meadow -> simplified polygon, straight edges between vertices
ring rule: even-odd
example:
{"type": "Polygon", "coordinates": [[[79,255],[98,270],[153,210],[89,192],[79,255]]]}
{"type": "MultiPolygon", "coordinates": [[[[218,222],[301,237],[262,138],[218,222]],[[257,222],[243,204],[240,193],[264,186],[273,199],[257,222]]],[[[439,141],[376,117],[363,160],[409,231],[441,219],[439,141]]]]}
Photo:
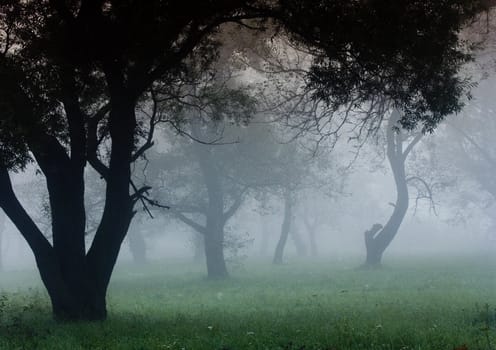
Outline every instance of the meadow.
{"type": "Polygon", "coordinates": [[[412,350],[442,349],[451,350],[496,350],[496,260],[489,258],[439,258],[433,259],[389,259],[384,269],[372,271],[355,269],[359,261],[293,261],[283,266],[272,266],[267,263],[249,261],[233,271],[230,279],[223,281],[207,281],[202,266],[180,261],[153,262],[142,269],[126,263],[119,265],[112,280],[108,295],[109,318],[106,322],[58,324],[51,319],[48,298],[34,272],[0,272],[0,349],[134,349],[270,349],[301,350],[379,349],[412,350]]]}

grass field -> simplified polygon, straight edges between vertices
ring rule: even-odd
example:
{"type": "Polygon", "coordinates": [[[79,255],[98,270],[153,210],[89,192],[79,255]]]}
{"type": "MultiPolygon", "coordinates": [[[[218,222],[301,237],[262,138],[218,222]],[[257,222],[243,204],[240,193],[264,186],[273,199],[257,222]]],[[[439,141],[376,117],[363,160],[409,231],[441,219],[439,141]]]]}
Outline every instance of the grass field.
{"type": "Polygon", "coordinates": [[[113,278],[108,296],[109,320],[101,323],[58,324],[51,320],[49,304],[43,288],[30,281],[34,275],[27,273],[0,273],[0,349],[279,349],[393,349],[412,350],[431,349],[496,350],[496,260],[439,258],[434,260],[395,260],[379,271],[362,271],[354,269],[356,262],[299,262],[277,267],[254,262],[245,264],[244,269],[233,272],[232,278],[226,281],[206,281],[202,267],[176,262],[154,263],[144,269],[120,265],[113,278]]]}

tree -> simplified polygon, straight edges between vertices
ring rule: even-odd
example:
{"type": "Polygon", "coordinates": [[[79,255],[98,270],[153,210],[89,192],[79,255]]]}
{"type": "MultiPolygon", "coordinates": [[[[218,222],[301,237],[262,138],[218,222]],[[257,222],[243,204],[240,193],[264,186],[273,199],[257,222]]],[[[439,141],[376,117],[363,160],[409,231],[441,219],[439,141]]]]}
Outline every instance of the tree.
{"type": "MultiPolygon", "coordinates": [[[[278,146],[277,159],[273,162],[273,166],[276,170],[276,174],[273,178],[277,179],[272,188],[283,200],[283,218],[281,226],[280,236],[274,253],[273,264],[282,264],[285,246],[290,235],[294,229],[294,213],[297,202],[298,192],[308,185],[307,183],[313,159],[305,159],[305,156],[296,143],[291,144],[282,144],[278,146]]],[[[298,248],[297,236],[295,242],[298,248]]]]}
{"type": "MultiPolygon", "coordinates": [[[[451,119],[440,125],[436,138],[438,142],[429,148],[429,154],[435,161],[432,167],[437,176],[455,184],[455,190],[449,191],[448,198],[451,209],[448,220],[458,223],[465,221],[476,212],[484,212],[496,201],[496,183],[493,175],[496,170],[496,158],[493,135],[496,130],[496,124],[494,120],[494,112],[495,108],[492,96],[492,88],[495,81],[494,76],[490,76],[480,82],[478,87],[473,92],[474,97],[460,116],[451,119]]],[[[492,215],[488,215],[490,220],[494,221],[492,215]]]]}
{"type": "Polygon", "coordinates": [[[136,115],[137,105],[150,98],[150,89],[159,81],[173,82],[190,66],[206,66],[216,56],[213,35],[224,22],[242,23],[247,19],[272,19],[310,47],[321,47],[315,67],[323,67],[327,82],[338,82],[342,90],[325,83],[326,96],[338,95],[337,103],[344,101],[343,90],[352,93],[385,90],[396,102],[411,105],[419,94],[424,98],[414,105],[419,113],[412,115],[409,125],[424,120],[429,128],[435,121],[453,110],[461,94],[460,81],[454,77],[460,62],[467,57],[460,48],[456,33],[476,9],[475,1],[459,0],[450,3],[406,1],[319,2],[310,6],[300,1],[285,0],[275,1],[252,0],[216,1],[161,1],[51,0],[43,1],[5,0],[0,5],[0,104],[1,108],[0,139],[0,205],[28,243],[34,254],[41,277],[51,300],[56,319],[99,320],[106,318],[106,292],[119,251],[131,221],[135,203],[144,197],[147,187],[136,188],[131,180],[131,163],[142,155],[153,143],[136,144],[140,131],[136,115]],[[45,176],[51,211],[52,241],[46,239],[18,201],[10,181],[9,172],[21,169],[32,156],[45,176]],[[86,250],[85,237],[86,217],[84,202],[85,192],[84,169],[88,162],[106,181],[105,202],[100,222],[90,247],[86,250]],[[379,66],[391,74],[380,75],[382,80],[373,84],[357,84],[353,75],[334,70],[330,72],[331,67],[346,67],[346,73],[357,72],[360,78],[373,76],[379,66]],[[102,151],[102,142],[110,147],[108,153],[102,151]],[[436,112],[431,119],[427,112],[427,108],[436,112]],[[350,22],[357,29],[348,32],[350,22]],[[308,18],[315,18],[310,28],[308,18]]]}
{"type": "Polygon", "coordinates": [[[397,124],[401,119],[400,111],[394,110],[389,118],[386,129],[387,148],[386,153],[393,175],[396,187],[397,196],[394,205],[393,212],[385,225],[378,224],[374,224],[371,229],[365,232],[366,259],[364,266],[374,268],[380,266],[383,254],[396,235],[401,225],[409,207],[409,183],[419,181],[430,191],[429,187],[425,181],[421,178],[416,176],[407,176],[406,169],[406,162],[409,155],[417,144],[421,141],[423,134],[419,132],[409,135],[397,127],[397,124]]]}
{"type": "Polygon", "coordinates": [[[51,298],[54,316],[58,319],[104,319],[106,315],[105,295],[113,268],[133,214],[133,207],[146,190],[137,188],[130,194],[131,163],[151,146],[150,142],[136,147],[135,138],[139,130],[136,118],[136,106],[156,80],[179,75],[185,61],[193,52],[200,57],[211,57],[213,47],[207,37],[220,23],[262,15],[258,9],[241,2],[209,4],[205,6],[157,1],[118,4],[106,1],[52,1],[48,2],[22,1],[8,1],[1,4],[2,54],[0,62],[2,119],[2,166],[0,170],[1,206],[27,241],[33,251],[44,284],[51,298]],[[29,157],[28,148],[46,177],[52,216],[52,243],[45,238],[16,198],[7,170],[20,168],[29,157]],[[85,245],[84,168],[88,161],[106,181],[105,203],[101,221],[88,252],[85,245]],[[107,161],[98,151],[104,135],[112,141],[107,161]]]}

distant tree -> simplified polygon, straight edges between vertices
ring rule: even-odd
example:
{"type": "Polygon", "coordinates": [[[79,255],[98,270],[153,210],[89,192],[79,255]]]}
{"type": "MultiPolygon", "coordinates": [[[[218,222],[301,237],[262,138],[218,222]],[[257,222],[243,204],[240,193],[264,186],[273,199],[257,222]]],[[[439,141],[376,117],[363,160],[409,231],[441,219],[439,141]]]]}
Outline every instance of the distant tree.
{"type": "MultiPolygon", "coordinates": [[[[224,255],[225,241],[225,228],[228,221],[239,209],[253,184],[250,177],[252,173],[248,167],[251,160],[244,158],[244,153],[238,148],[243,146],[235,144],[204,144],[191,140],[178,140],[175,147],[171,148],[169,153],[164,155],[158,155],[157,163],[162,164],[161,176],[170,186],[163,188],[157,187],[157,198],[167,198],[171,204],[170,214],[192,228],[200,235],[196,239],[201,240],[204,246],[208,277],[214,279],[225,278],[228,274],[224,255]]],[[[192,125],[192,135],[199,140],[213,140],[218,139],[224,135],[222,139],[230,140],[234,133],[225,130],[231,128],[221,121],[208,123],[204,125],[192,125]]]]}
{"type": "MultiPolygon", "coordinates": [[[[273,161],[273,166],[276,170],[275,182],[272,188],[281,198],[283,203],[283,218],[278,242],[275,249],[273,260],[273,264],[282,264],[283,260],[284,252],[288,238],[293,233],[297,235],[298,233],[294,233],[295,209],[297,205],[299,192],[306,186],[307,187],[313,159],[300,150],[296,143],[290,144],[282,144],[278,146],[277,160],[273,161]]],[[[294,238],[297,250],[302,255],[302,244],[298,236],[294,238]]]]}
{"type": "Polygon", "coordinates": [[[329,199],[336,198],[343,195],[344,183],[345,174],[341,174],[340,183],[335,183],[332,187],[333,192],[329,193],[323,192],[322,188],[310,189],[304,193],[298,207],[299,212],[298,216],[301,220],[303,226],[308,236],[310,257],[316,258],[319,254],[319,244],[318,240],[319,234],[323,227],[334,224],[333,222],[335,215],[330,215],[328,208],[328,206],[324,206],[322,201],[329,202],[329,199]]]}
{"type": "MultiPolygon", "coordinates": [[[[487,209],[496,202],[496,182],[493,175],[496,170],[496,162],[495,141],[493,136],[496,131],[496,124],[494,120],[496,107],[491,93],[495,82],[494,76],[490,76],[480,82],[478,87],[473,92],[474,97],[460,115],[445,122],[440,127],[436,137],[436,142],[428,149],[430,156],[437,161],[432,166],[433,171],[438,177],[442,177],[455,185],[450,186],[449,196],[444,200],[449,200],[450,214],[448,220],[459,224],[462,221],[469,221],[470,216],[484,212],[488,213],[487,209]]],[[[494,216],[485,214],[491,221],[495,222],[494,216]]]]}
{"type": "Polygon", "coordinates": [[[383,254],[386,249],[394,239],[406,215],[410,202],[409,185],[416,185],[420,192],[421,196],[432,200],[432,194],[430,186],[425,180],[418,176],[408,175],[406,166],[408,158],[414,148],[421,140],[423,136],[423,132],[407,132],[398,127],[398,123],[401,119],[401,113],[397,110],[393,110],[386,126],[386,154],[394,178],[396,189],[396,201],[392,206],[394,207],[393,212],[384,226],[380,224],[374,224],[371,229],[365,232],[366,259],[363,267],[368,267],[375,268],[380,266],[383,254]]]}
{"type": "Polygon", "coordinates": [[[249,181],[254,172],[248,168],[251,159],[247,159],[240,139],[245,139],[250,128],[240,126],[254,113],[254,100],[239,87],[235,87],[233,81],[229,81],[230,74],[224,66],[224,71],[209,77],[195,77],[196,84],[183,86],[185,100],[173,102],[180,105],[176,107],[177,115],[174,120],[181,120],[180,130],[178,124],[171,124],[184,136],[178,135],[166,153],[155,153],[154,166],[145,174],[149,180],[154,179],[156,198],[162,198],[170,203],[170,214],[195,230],[202,238],[195,239],[195,244],[203,242],[207,267],[208,277],[213,279],[226,278],[228,274],[224,256],[225,234],[225,227],[228,221],[237,211],[243,203],[247,191],[252,185],[249,181]],[[168,186],[160,186],[163,182],[168,186]]]}

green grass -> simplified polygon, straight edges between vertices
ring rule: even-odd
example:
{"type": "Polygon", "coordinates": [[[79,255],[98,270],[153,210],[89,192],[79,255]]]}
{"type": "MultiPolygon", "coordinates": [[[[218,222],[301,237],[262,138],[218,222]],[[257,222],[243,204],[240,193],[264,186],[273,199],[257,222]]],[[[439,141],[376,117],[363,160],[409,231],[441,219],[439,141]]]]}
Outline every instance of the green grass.
{"type": "Polygon", "coordinates": [[[41,287],[28,288],[31,274],[7,273],[0,276],[4,290],[0,299],[0,349],[279,349],[412,349],[449,349],[490,350],[496,350],[496,260],[454,259],[421,260],[407,260],[388,261],[387,267],[379,271],[362,271],[353,269],[356,263],[316,262],[301,262],[275,267],[258,263],[247,263],[243,270],[234,272],[232,278],[226,281],[206,281],[202,267],[171,262],[150,265],[144,271],[131,266],[119,266],[112,281],[108,297],[109,319],[101,323],[58,324],[51,320],[48,299],[41,287]]]}

